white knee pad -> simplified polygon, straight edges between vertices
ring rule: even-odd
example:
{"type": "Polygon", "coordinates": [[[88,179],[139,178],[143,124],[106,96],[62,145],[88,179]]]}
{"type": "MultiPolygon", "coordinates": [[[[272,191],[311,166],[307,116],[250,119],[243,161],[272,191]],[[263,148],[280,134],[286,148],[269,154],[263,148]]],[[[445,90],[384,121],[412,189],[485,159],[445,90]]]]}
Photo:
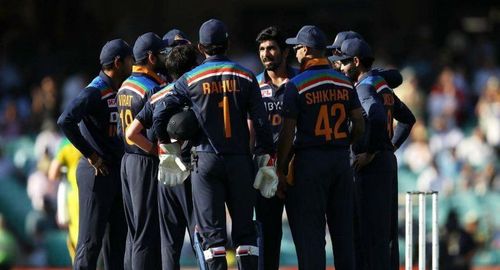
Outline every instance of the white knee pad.
{"type": "Polygon", "coordinates": [[[214,247],[210,248],[207,250],[203,251],[204,257],[206,261],[210,260],[214,258],[220,257],[224,257],[226,256],[226,252],[225,247],[221,246],[223,247],[214,247]]]}
{"type": "Polygon", "coordinates": [[[259,249],[257,246],[247,245],[241,245],[237,247],[236,251],[236,255],[237,257],[242,256],[251,256],[249,255],[255,256],[259,256],[259,249]]]}

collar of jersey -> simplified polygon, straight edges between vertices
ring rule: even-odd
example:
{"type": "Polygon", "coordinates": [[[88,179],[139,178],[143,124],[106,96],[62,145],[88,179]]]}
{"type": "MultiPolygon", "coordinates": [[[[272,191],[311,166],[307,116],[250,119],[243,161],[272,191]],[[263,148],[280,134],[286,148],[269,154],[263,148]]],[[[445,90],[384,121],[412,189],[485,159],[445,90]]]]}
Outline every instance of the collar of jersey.
{"type": "Polygon", "coordinates": [[[139,73],[147,75],[152,78],[159,84],[161,84],[165,82],[153,71],[147,67],[145,66],[133,65],[132,69],[132,73],[139,73]]]}
{"type": "Polygon", "coordinates": [[[371,70],[367,72],[360,77],[358,81],[355,85],[356,86],[360,84],[366,79],[371,76],[373,76],[372,72],[371,70]]]}
{"type": "Polygon", "coordinates": [[[106,74],[105,73],[105,72],[101,70],[99,74],[99,76],[112,90],[116,92],[118,90],[114,88],[114,85],[112,79],[106,74]]]}
{"type": "Polygon", "coordinates": [[[229,61],[228,57],[224,55],[212,55],[214,56],[210,56],[206,58],[203,62],[203,63],[215,61],[229,61]]]}
{"type": "Polygon", "coordinates": [[[325,64],[326,66],[330,66],[330,63],[327,58],[312,58],[307,60],[302,64],[301,65],[301,72],[306,70],[320,66],[322,67],[320,68],[324,68],[325,64]]]}
{"type": "MultiPolygon", "coordinates": [[[[263,73],[262,80],[258,83],[265,83],[271,85],[272,83],[270,78],[267,72],[267,70],[264,70],[263,73]]],[[[291,67],[287,65],[286,69],[287,71],[287,75],[288,79],[289,79],[293,78],[296,74],[297,72],[291,67]]]]}

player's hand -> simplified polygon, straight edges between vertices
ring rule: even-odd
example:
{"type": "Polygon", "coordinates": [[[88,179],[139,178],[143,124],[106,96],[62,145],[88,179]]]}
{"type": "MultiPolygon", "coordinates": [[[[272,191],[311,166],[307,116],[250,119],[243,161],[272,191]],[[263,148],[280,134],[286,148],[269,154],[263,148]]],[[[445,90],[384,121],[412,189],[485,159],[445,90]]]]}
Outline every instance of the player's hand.
{"type": "Polygon", "coordinates": [[[364,167],[368,165],[374,158],[375,156],[378,152],[372,153],[365,153],[367,152],[356,155],[353,163],[352,166],[355,171],[359,171],[364,167]]]}
{"type": "Polygon", "coordinates": [[[274,164],[275,164],[275,159],[268,154],[260,155],[255,157],[259,169],[255,178],[254,185],[253,183],[254,188],[259,189],[263,197],[268,198],[273,197],[277,189],[278,183],[278,178],[274,164]]]}
{"type": "Polygon", "coordinates": [[[149,154],[157,156],[159,155],[159,151],[158,144],[154,142],[153,142],[151,147],[149,151],[148,152],[149,154]]]}
{"type": "Polygon", "coordinates": [[[169,144],[159,144],[159,160],[158,177],[158,181],[163,184],[169,186],[173,186],[181,184],[186,180],[190,173],[190,171],[187,167],[182,161],[180,157],[181,151],[180,145],[177,143],[173,143],[169,144]]]}
{"type": "Polygon", "coordinates": [[[94,152],[88,159],[87,157],[88,162],[94,167],[95,171],[95,175],[101,175],[105,176],[109,174],[109,171],[107,167],[104,163],[104,160],[98,154],[94,152]]]}

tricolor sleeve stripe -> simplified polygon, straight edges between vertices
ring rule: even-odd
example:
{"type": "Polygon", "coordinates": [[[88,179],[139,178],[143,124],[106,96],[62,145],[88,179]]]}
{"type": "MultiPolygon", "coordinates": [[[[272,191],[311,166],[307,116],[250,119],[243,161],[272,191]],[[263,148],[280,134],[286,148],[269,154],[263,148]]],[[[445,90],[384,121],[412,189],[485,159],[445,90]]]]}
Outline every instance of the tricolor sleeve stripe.
{"type": "Polygon", "coordinates": [[[153,104],[160,100],[170,92],[173,88],[173,84],[170,84],[165,87],[158,92],[151,96],[150,103],[153,104]]]}
{"type": "Polygon", "coordinates": [[[374,83],[374,85],[375,91],[378,93],[384,89],[388,89],[391,90],[388,86],[386,82],[382,79],[378,80],[374,83]]]}
{"type": "Polygon", "coordinates": [[[318,86],[328,84],[332,84],[341,86],[352,89],[352,86],[344,85],[345,84],[340,84],[337,82],[330,79],[320,79],[322,80],[311,81],[311,83],[306,87],[299,89],[299,94],[301,94],[318,86]]]}
{"type": "Polygon", "coordinates": [[[308,78],[301,81],[295,83],[300,94],[311,89],[320,85],[329,84],[333,84],[339,86],[340,86],[351,89],[353,88],[352,84],[348,81],[342,78],[340,78],[332,74],[326,73],[320,73],[308,78]]]}
{"type": "Polygon", "coordinates": [[[191,74],[187,80],[188,86],[190,86],[195,83],[201,80],[214,76],[220,76],[224,75],[237,76],[245,79],[252,82],[252,75],[245,71],[239,69],[233,66],[229,66],[225,65],[226,66],[214,66],[203,69],[191,74]]]}
{"type": "Polygon", "coordinates": [[[102,89],[100,93],[101,93],[101,99],[103,100],[113,95],[114,93],[112,89],[110,88],[106,88],[108,89],[102,89]]]}
{"type": "Polygon", "coordinates": [[[125,90],[126,89],[131,91],[135,93],[141,97],[142,98],[144,97],[146,93],[145,86],[135,81],[126,80],[122,85],[119,91],[125,90]]]}

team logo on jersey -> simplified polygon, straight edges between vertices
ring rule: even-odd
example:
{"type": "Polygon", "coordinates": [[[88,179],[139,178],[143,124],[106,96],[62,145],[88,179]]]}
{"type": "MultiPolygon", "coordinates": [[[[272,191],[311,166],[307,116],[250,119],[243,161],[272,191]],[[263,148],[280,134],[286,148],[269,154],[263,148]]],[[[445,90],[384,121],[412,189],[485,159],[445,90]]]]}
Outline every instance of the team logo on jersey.
{"type": "Polygon", "coordinates": [[[108,99],[107,101],[109,109],[110,108],[117,107],[116,102],[116,100],[114,99],[108,99]]]}

